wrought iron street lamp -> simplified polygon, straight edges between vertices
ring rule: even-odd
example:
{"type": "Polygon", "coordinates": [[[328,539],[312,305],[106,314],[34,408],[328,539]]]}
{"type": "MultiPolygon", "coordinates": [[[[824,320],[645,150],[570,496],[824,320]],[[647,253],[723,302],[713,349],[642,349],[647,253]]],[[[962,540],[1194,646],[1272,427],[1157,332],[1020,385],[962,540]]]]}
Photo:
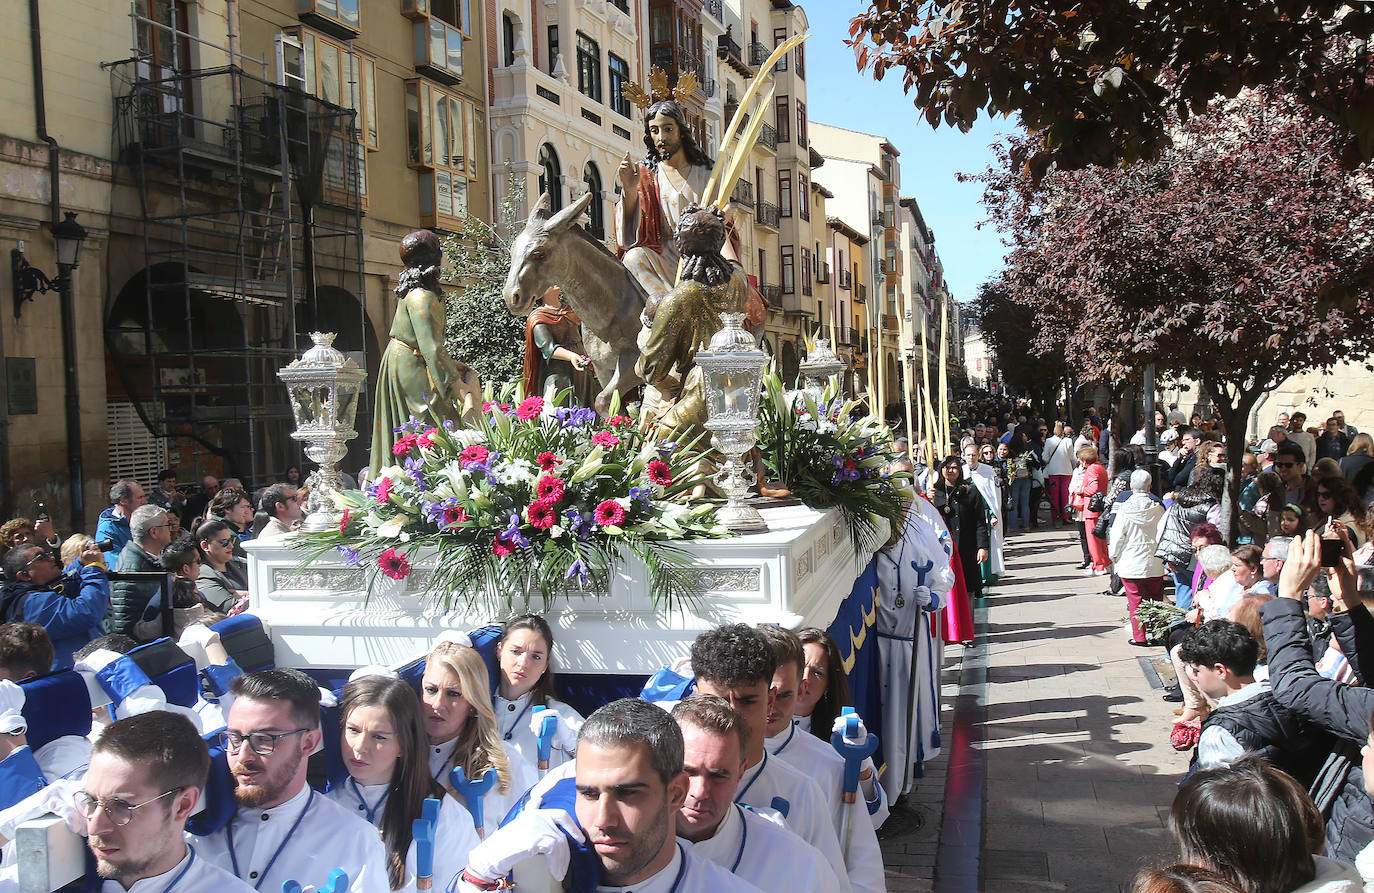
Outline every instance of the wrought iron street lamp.
{"type": "Polygon", "coordinates": [[[58,271],[57,277],[51,278],[37,268],[30,265],[25,257],[23,241],[11,251],[14,315],[16,319],[20,318],[24,303],[33,299],[35,294],[56,291],[60,293],[70,285],[71,272],[79,266],[81,248],[87,234],[85,229],[76,221],[77,212],[66,212],[64,221],[50,225],[50,229],[55,242],[58,271]]]}
{"type": "Polygon", "coordinates": [[[305,443],[305,455],[319,467],[306,481],[310,491],[301,531],[308,533],[319,532],[337,527],[342,514],[334,506],[332,495],[342,484],[337,464],[347,454],[346,443],[358,435],[354,427],[359,395],[367,374],[332,345],[336,333],[315,332],[310,334],[315,346],[306,350],[301,357],[280,370],[277,375],[286,384],[297,428],[290,436],[305,443]]]}
{"type": "Polygon", "coordinates": [[[742,457],[756,445],[762,378],[767,358],[750,332],[743,328],[744,313],[720,313],[724,327],[713,335],[707,349],[697,352],[694,362],[702,370],[708,418],[704,426],[714,434],[713,445],[726,459],[713,479],[727,497],[727,503],[717,510],[717,518],[729,529],[739,531],[767,530],[767,525],[757,510],[743,501],[756,476],[743,464],[742,457]]]}

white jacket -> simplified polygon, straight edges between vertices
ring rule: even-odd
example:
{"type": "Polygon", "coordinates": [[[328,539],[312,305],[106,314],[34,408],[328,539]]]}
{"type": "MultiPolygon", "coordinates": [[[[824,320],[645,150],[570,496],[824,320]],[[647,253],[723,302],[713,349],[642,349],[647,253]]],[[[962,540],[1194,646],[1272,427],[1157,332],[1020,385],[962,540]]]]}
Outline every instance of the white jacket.
{"type": "Polygon", "coordinates": [[[1316,875],[1313,880],[1293,890],[1292,893],[1360,893],[1364,889],[1360,874],[1352,865],[1318,855],[1313,857],[1316,867],[1316,875]]]}
{"type": "Polygon", "coordinates": [[[1071,475],[1076,464],[1075,452],[1072,448],[1073,438],[1070,434],[1063,437],[1050,437],[1046,439],[1042,459],[1046,465],[1045,472],[1046,476],[1064,476],[1071,475]]]}
{"type": "Polygon", "coordinates": [[[1116,507],[1116,515],[1109,532],[1108,551],[1116,572],[1121,579],[1145,579],[1163,576],[1165,570],[1163,562],[1154,555],[1158,546],[1158,534],[1160,523],[1166,512],[1164,506],[1142,493],[1133,493],[1128,499],[1116,507]]]}

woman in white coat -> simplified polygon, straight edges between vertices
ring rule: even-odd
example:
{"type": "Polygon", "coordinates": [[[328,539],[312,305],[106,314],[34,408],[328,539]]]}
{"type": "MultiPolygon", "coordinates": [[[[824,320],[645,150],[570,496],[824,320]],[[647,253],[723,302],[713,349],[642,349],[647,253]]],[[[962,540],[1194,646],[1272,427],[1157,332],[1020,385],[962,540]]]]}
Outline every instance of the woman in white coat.
{"type": "Polygon", "coordinates": [[[1159,530],[1166,509],[1151,493],[1152,478],[1148,470],[1136,469],[1130,477],[1130,496],[1115,509],[1115,519],[1109,530],[1108,552],[1126,593],[1132,635],[1130,643],[1142,647],[1150,644],[1137,618],[1137,611],[1143,600],[1162,600],[1164,565],[1155,555],[1158,545],[1159,530]]]}
{"type": "Polygon", "coordinates": [[[344,688],[341,703],[341,753],[350,776],[325,795],[377,827],[387,851],[387,870],[392,891],[415,891],[416,848],[413,837],[413,822],[421,817],[425,798],[439,799],[441,804],[435,835],[433,875],[441,888],[466,865],[468,853],[479,841],[470,815],[456,800],[446,794],[428,771],[425,728],[421,716],[421,704],[409,685],[393,675],[369,675],[353,680],[344,688]]]}
{"type": "Polygon", "coordinates": [[[1004,539],[1001,521],[1003,503],[1001,490],[993,466],[980,461],[980,447],[970,442],[963,447],[962,454],[964,462],[965,475],[978,490],[987,506],[989,513],[990,546],[988,563],[984,568],[984,584],[991,585],[1005,570],[1003,547],[1004,539]]]}
{"type": "Polygon", "coordinates": [[[1045,468],[1045,489],[1051,505],[1051,520],[1057,526],[1072,519],[1069,503],[1069,486],[1076,462],[1072,431],[1066,431],[1063,421],[1056,421],[1051,436],[1045,440],[1042,458],[1045,468]]]}

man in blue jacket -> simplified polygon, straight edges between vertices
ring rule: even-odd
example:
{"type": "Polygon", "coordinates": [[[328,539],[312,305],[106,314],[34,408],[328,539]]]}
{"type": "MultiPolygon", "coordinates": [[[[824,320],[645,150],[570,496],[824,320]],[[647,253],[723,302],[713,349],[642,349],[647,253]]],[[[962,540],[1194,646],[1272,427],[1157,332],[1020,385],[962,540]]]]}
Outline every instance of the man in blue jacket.
{"type": "Polygon", "coordinates": [[[96,530],[95,540],[99,542],[108,540],[113,544],[104,553],[106,567],[114,567],[123,548],[131,540],[130,518],[134,510],[148,502],[142,486],[133,480],[121,480],[113,484],[109,493],[112,506],[101,513],[96,530]]]}
{"type": "Polygon", "coordinates": [[[102,623],[108,608],[110,587],[106,571],[97,566],[83,566],[80,560],[96,560],[101,552],[89,543],[79,558],[63,569],[56,554],[40,546],[32,545],[18,546],[6,553],[3,563],[7,583],[0,591],[0,622],[24,621],[44,626],[52,640],[55,654],[53,670],[73,666],[73,653],[92,640],[104,634],[102,623]]]}

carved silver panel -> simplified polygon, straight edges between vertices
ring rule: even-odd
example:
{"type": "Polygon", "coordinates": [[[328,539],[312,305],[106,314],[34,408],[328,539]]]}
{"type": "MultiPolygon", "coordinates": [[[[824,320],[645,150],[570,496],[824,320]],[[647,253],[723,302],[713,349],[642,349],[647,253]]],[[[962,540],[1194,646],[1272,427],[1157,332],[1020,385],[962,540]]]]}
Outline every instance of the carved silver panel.
{"type": "Polygon", "coordinates": [[[841,540],[844,534],[843,528],[841,522],[837,519],[832,528],[832,542],[838,544],[841,540]]]}
{"type": "Polygon", "coordinates": [[[812,569],[812,554],[809,549],[799,554],[796,560],[795,567],[795,581],[798,585],[809,575],[812,569]]]}
{"type": "Polygon", "coordinates": [[[698,588],[702,591],[757,593],[762,589],[761,569],[757,567],[722,567],[701,570],[697,572],[698,588]]]}
{"type": "Polygon", "coordinates": [[[317,591],[356,592],[366,588],[364,573],[360,569],[344,568],[329,568],[307,569],[299,572],[290,568],[273,568],[273,591],[317,591]]]}
{"type": "Polygon", "coordinates": [[[816,554],[816,558],[818,562],[828,554],[830,547],[830,542],[826,537],[822,536],[817,540],[815,550],[816,554]]]}

